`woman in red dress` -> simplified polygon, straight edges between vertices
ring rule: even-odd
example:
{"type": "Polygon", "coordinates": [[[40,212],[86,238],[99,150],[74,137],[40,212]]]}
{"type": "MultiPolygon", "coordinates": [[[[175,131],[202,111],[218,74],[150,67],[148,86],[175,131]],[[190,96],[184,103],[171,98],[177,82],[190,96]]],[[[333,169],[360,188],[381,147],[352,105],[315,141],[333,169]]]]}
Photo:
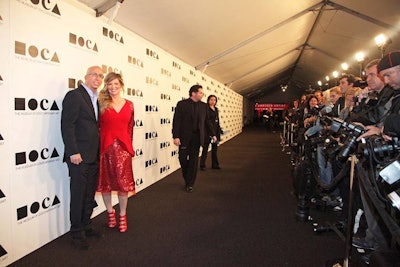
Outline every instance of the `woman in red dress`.
{"type": "Polygon", "coordinates": [[[99,183],[97,189],[102,195],[108,214],[108,227],[113,228],[117,225],[115,214],[111,199],[112,199],[111,192],[117,190],[118,194],[120,212],[119,217],[119,231],[124,233],[127,229],[126,211],[129,192],[135,193],[132,165],[132,158],[134,154],[132,143],[134,119],[134,107],[132,102],[121,97],[121,93],[124,85],[121,75],[112,72],[107,74],[104,80],[104,87],[99,93],[100,115],[100,162],[99,183]]]}

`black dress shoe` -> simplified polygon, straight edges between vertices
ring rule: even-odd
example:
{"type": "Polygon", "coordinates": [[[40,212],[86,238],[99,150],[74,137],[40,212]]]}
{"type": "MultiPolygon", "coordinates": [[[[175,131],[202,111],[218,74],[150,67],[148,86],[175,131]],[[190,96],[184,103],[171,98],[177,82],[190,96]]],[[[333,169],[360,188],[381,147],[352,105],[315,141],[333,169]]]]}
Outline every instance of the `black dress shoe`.
{"type": "Polygon", "coordinates": [[[190,193],[191,192],[193,191],[193,187],[191,186],[186,186],[186,192],[190,193]]]}
{"type": "Polygon", "coordinates": [[[205,166],[200,166],[200,170],[205,171],[206,167],[205,169],[205,166]]]}
{"type": "Polygon", "coordinates": [[[211,168],[214,169],[220,170],[221,168],[218,166],[214,167],[211,168]]]}
{"type": "Polygon", "coordinates": [[[365,238],[361,238],[353,237],[352,240],[352,246],[355,246],[353,247],[369,250],[374,250],[374,246],[368,242],[365,238]]]}
{"type": "Polygon", "coordinates": [[[85,236],[89,238],[102,238],[104,235],[102,233],[91,228],[92,229],[85,230],[85,236]]]}
{"type": "Polygon", "coordinates": [[[82,250],[89,250],[90,247],[86,239],[87,238],[72,238],[72,244],[75,249],[82,250]]]}

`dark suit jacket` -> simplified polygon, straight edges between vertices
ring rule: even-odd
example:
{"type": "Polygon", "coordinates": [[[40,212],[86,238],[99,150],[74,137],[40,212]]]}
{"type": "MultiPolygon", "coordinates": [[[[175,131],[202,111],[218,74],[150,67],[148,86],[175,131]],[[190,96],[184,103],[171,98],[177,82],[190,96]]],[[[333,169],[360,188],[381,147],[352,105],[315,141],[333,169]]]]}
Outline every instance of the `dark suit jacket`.
{"type": "MultiPolygon", "coordinates": [[[[188,146],[193,132],[193,102],[189,97],[188,99],[182,100],[178,102],[175,111],[173,121],[173,126],[172,130],[173,138],[180,138],[181,144],[183,146],[188,146]]],[[[206,133],[206,127],[213,136],[215,135],[213,129],[211,129],[208,110],[208,105],[203,102],[199,102],[199,124],[200,144],[204,146],[204,140],[206,133]]]]}
{"type": "Polygon", "coordinates": [[[212,132],[208,132],[208,136],[204,137],[209,140],[210,140],[209,136],[214,136],[213,135],[213,134],[216,136],[218,141],[222,140],[221,139],[221,136],[222,130],[220,126],[219,119],[219,111],[217,107],[215,107],[215,111],[208,107],[209,115],[209,120],[213,131],[212,132]]]}
{"type": "Polygon", "coordinates": [[[71,155],[80,153],[84,163],[92,163],[98,160],[100,139],[99,134],[99,124],[96,120],[94,111],[89,94],[86,91],[84,87],[81,85],[76,89],[72,90],[67,93],[63,101],[63,106],[61,120],[61,129],[63,141],[65,146],[64,159],[68,159],[71,155]]]}

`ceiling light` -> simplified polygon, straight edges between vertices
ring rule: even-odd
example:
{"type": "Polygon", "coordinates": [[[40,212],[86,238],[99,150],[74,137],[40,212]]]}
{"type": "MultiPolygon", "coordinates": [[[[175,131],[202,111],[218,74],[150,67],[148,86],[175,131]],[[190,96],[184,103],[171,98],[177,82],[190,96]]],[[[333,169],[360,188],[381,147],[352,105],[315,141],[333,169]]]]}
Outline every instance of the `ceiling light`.
{"type": "Polygon", "coordinates": [[[332,75],[333,75],[334,78],[337,78],[339,74],[338,73],[337,71],[333,71],[332,75]]]}
{"type": "Polygon", "coordinates": [[[346,71],[349,69],[349,65],[345,62],[341,64],[341,68],[346,71]]]}
{"type": "Polygon", "coordinates": [[[375,38],[375,42],[381,52],[381,57],[383,57],[385,52],[386,47],[391,43],[391,41],[386,35],[382,33],[382,34],[377,35],[375,38]]]}
{"type": "Polygon", "coordinates": [[[361,52],[357,52],[355,56],[357,62],[363,62],[365,60],[365,56],[364,52],[360,51],[361,52]]]}
{"type": "Polygon", "coordinates": [[[375,37],[375,42],[378,47],[382,47],[382,46],[386,45],[386,44],[388,40],[387,36],[384,34],[380,34],[375,37]]]}

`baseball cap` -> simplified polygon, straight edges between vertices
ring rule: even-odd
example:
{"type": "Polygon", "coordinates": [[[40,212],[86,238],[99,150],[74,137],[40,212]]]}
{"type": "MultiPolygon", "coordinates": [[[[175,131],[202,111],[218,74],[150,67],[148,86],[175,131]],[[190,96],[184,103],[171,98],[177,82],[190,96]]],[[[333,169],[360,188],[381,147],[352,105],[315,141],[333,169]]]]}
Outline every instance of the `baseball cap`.
{"type": "Polygon", "coordinates": [[[400,51],[394,51],[387,54],[382,58],[378,64],[377,68],[378,72],[379,72],[386,69],[391,68],[395,66],[400,65],[400,51]]]}

